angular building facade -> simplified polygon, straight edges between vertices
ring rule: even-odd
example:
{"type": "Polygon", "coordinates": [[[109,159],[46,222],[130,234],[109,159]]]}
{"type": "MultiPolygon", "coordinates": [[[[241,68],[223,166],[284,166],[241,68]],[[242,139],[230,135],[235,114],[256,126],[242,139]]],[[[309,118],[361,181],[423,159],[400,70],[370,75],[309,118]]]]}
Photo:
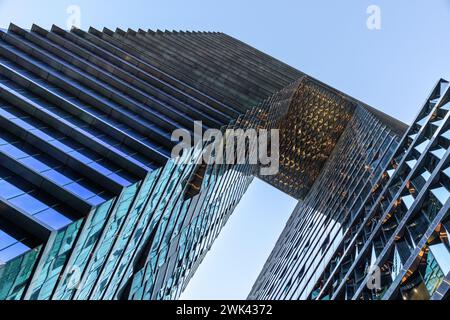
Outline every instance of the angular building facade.
{"type": "Polygon", "coordinates": [[[208,164],[200,161],[205,147],[203,141],[184,152],[182,162],[170,157],[175,143],[170,136],[176,129],[184,129],[195,139],[194,122],[201,121],[203,129],[280,129],[279,168],[278,174],[259,177],[300,201],[250,295],[250,299],[321,299],[446,298],[448,282],[448,231],[446,180],[447,148],[447,82],[441,81],[411,128],[352,98],[223,33],[102,30],[64,30],[55,26],[49,31],[34,25],[29,31],[13,25],[0,34],[0,299],[30,300],[175,299],[179,297],[254,177],[259,175],[258,166],[250,163],[208,164]],[[379,266],[381,285],[369,290],[370,267],[379,266]]]}
{"type": "Polygon", "coordinates": [[[0,236],[0,299],[172,299],[178,297],[253,178],[255,169],[250,165],[222,166],[204,166],[197,160],[203,148],[191,148],[182,164],[169,157],[176,142],[171,140],[172,131],[184,128],[194,136],[194,121],[201,121],[204,129],[238,127],[256,117],[254,106],[304,75],[300,72],[226,35],[217,33],[175,33],[96,30],[67,32],[55,26],[49,31],[35,25],[28,31],[12,24],[8,30],[0,31],[0,236]]]}
{"type": "Polygon", "coordinates": [[[450,194],[449,173],[450,93],[448,81],[440,80],[414,122],[401,139],[387,127],[365,115],[356,115],[347,129],[322,172],[304,201],[299,203],[250,294],[249,299],[378,300],[401,299],[408,300],[449,299],[450,259],[449,232],[450,228],[449,201],[450,194]]]}

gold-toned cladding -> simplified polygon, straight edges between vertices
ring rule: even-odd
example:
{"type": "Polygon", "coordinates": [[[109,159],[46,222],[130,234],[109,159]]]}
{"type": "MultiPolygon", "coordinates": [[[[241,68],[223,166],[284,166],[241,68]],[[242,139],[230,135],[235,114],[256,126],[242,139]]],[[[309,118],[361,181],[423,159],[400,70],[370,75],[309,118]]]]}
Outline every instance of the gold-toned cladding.
{"type": "Polygon", "coordinates": [[[281,102],[285,105],[280,107],[280,102],[275,99],[271,100],[269,104],[278,104],[278,108],[283,108],[285,113],[273,127],[280,129],[280,170],[278,174],[273,176],[265,176],[261,178],[284,192],[298,199],[303,198],[319,175],[326,161],[331,154],[355,111],[355,105],[344,97],[320,84],[308,79],[304,79],[298,83],[289,100],[284,98],[281,102]]]}

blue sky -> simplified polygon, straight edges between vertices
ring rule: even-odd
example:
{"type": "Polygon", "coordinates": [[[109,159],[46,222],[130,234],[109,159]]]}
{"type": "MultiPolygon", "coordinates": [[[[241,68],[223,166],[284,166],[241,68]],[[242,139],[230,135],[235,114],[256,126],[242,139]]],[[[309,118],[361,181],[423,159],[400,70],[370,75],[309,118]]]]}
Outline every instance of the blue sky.
{"type": "MultiPolygon", "coordinates": [[[[30,27],[33,22],[49,28],[53,23],[65,27],[68,15],[65,11],[70,4],[77,4],[81,9],[81,27],[138,28],[223,31],[295,67],[304,72],[409,124],[418,111],[436,81],[441,77],[450,79],[450,42],[447,37],[450,26],[450,0],[348,0],[342,1],[329,0],[227,1],[173,0],[169,1],[127,0],[68,1],[0,0],[0,27],[7,27],[11,21],[23,27],[30,27]],[[369,5],[377,5],[381,10],[381,30],[369,30],[366,25],[368,15],[366,11],[369,5]]],[[[296,201],[256,180],[218,240],[185,294],[183,298],[245,298],[271,249],[296,201]]]]}

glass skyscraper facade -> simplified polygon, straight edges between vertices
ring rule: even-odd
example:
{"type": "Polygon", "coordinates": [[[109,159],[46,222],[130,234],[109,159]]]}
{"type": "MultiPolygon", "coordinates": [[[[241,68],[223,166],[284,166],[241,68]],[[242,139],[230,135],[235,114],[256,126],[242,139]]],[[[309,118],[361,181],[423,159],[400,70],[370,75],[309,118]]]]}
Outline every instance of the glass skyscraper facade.
{"type": "Polygon", "coordinates": [[[254,106],[299,78],[303,74],[226,35],[217,33],[175,33],[111,30],[66,31],[55,26],[49,31],[35,25],[28,31],[13,25],[0,33],[0,299],[169,299],[178,297],[253,178],[252,165],[218,166],[197,164],[202,147],[191,149],[182,164],[169,157],[176,142],[171,140],[172,131],[182,128],[194,133],[194,121],[202,121],[203,129],[242,126],[257,111],[254,106]]]}
{"type": "Polygon", "coordinates": [[[0,30],[0,299],[19,300],[177,299],[184,289],[253,179],[257,176],[300,201],[250,294],[250,299],[323,299],[446,298],[449,268],[447,201],[447,103],[447,82],[441,80],[414,124],[410,127],[233,38],[221,33],[94,29],[66,31],[56,26],[48,31],[34,24],[30,31],[11,24],[8,30],[0,30]],[[204,143],[195,144],[182,155],[183,161],[171,157],[173,130],[184,129],[195,138],[194,123],[201,120],[202,129],[280,129],[279,171],[276,175],[259,176],[258,166],[250,163],[208,164],[201,161],[204,143]],[[379,266],[382,286],[370,290],[366,285],[370,267],[379,266]]]}
{"type": "Polygon", "coordinates": [[[251,292],[249,299],[309,299],[328,300],[332,299],[375,300],[401,299],[408,300],[448,299],[450,262],[449,229],[449,207],[450,187],[448,183],[449,163],[450,97],[449,82],[440,79],[412,125],[401,138],[365,112],[357,112],[340,141],[342,145],[337,148],[305,200],[297,206],[277,244],[251,292]]]}

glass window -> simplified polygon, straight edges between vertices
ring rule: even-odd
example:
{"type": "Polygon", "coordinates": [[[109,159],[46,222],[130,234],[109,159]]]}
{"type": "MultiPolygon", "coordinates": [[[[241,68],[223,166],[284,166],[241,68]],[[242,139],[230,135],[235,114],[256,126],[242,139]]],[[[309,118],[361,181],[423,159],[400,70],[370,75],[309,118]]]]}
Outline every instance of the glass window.
{"type": "Polygon", "coordinates": [[[38,200],[28,194],[24,194],[24,195],[19,196],[10,200],[10,202],[22,210],[26,213],[32,215],[39,212],[44,210],[44,209],[48,208],[45,204],[38,200]]]}
{"type": "MultiPolygon", "coordinates": [[[[450,140],[450,130],[446,131],[446,132],[442,134],[442,138],[443,137],[447,139],[450,140]]],[[[449,104],[450,106],[450,103],[449,104]]]]}
{"type": "Polygon", "coordinates": [[[415,148],[419,153],[423,153],[425,150],[429,142],[429,140],[427,140],[423,142],[415,147],[415,148]]]}
{"type": "Polygon", "coordinates": [[[35,128],[33,126],[26,122],[21,119],[17,118],[15,119],[13,119],[12,122],[13,122],[22,128],[26,130],[31,130],[29,129],[35,128]]]}
{"type": "Polygon", "coordinates": [[[402,200],[408,210],[411,207],[414,202],[414,197],[412,195],[408,195],[403,197],[402,196],[402,200]]]}
{"type": "Polygon", "coordinates": [[[70,179],[64,175],[54,170],[50,170],[46,172],[45,173],[46,178],[56,183],[57,185],[64,186],[74,181],[70,179]]]}
{"type": "Polygon", "coordinates": [[[432,189],[431,191],[433,195],[437,198],[442,205],[444,205],[449,197],[450,193],[448,191],[445,187],[439,187],[441,188],[432,189]]]}
{"type": "Polygon", "coordinates": [[[107,176],[113,173],[110,170],[106,168],[102,165],[98,163],[94,162],[93,162],[89,164],[89,168],[90,167],[104,175],[107,176]]]}
{"type": "Polygon", "coordinates": [[[19,242],[17,242],[17,243],[7,248],[0,251],[0,264],[1,262],[5,263],[23,254],[29,250],[30,248],[19,242]]]}
{"type": "Polygon", "coordinates": [[[123,186],[128,186],[130,185],[130,181],[127,180],[121,176],[115,173],[111,173],[108,177],[115,181],[116,182],[123,186]]]}
{"type": "Polygon", "coordinates": [[[406,162],[406,163],[412,170],[417,162],[417,161],[416,159],[412,159],[406,162]]]}
{"type": "Polygon", "coordinates": [[[10,236],[6,233],[0,230],[0,250],[4,249],[9,246],[10,246],[16,242],[17,242],[17,240],[10,236]]]}
{"type": "Polygon", "coordinates": [[[417,124],[422,127],[427,123],[429,116],[425,116],[425,117],[418,121],[417,124]]]}
{"type": "Polygon", "coordinates": [[[62,151],[66,153],[73,151],[74,150],[70,147],[59,141],[54,140],[51,144],[55,147],[62,151]]]}
{"type": "Polygon", "coordinates": [[[21,162],[25,165],[39,173],[50,169],[48,166],[40,161],[39,161],[32,157],[26,157],[19,162],[21,162]]]}
{"type": "Polygon", "coordinates": [[[447,110],[447,111],[450,110],[450,102],[447,102],[446,104],[440,107],[440,109],[447,110]]]}
{"type": "Polygon", "coordinates": [[[431,250],[427,253],[426,262],[426,268],[423,277],[425,285],[430,295],[434,293],[442,282],[445,277],[431,250]]]}
{"type": "Polygon", "coordinates": [[[433,125],[437,127],[440,127],[443,123],[443,122],[442,118],[441,120],[439,120],[432,122],[432,126],[433,125]]]}
{"type": "Polygon", "coordinates": [[[50,136],[44,132],[38,129],[30,130],[30,132],[31,132],[38,137],[43,140],[48,142],[54,140],[53,137],[50,136]]]}
{"type": "Polygon", "coordinates": [[[87,201],[92,205],[94,206],[98,206],[106,201],[106,200],[98,195],[97,195],[93,197],[88,199],[87,201]]]}
{"type": "Polygon", "coordinates": [[[446,150],[442,148],[440,148],[438,149],[431,152],[431,153],[437,157],[437,158],[442,159],[444,156],[446,152],[446,150]]]}
{"type": "Polygon", "coordinates": [[[446,174],[449,178],[450,176],[450,167],[446,168],[448,169],[443,170],[444,174],[446,174]]]}
{"type": "Polygon", "coordinates": [[[425,181],[429,181],[428,180],[431,176],[432,175],[428,172],[430,171],[425,170],[421,175],[425,180],[425,181]]]}
{"type": "Polygon", "coordinates": [[[0,146],[0,151],[6,154],[10,157],[14,159],[19,159],[28,156],[28,155],[16,147],[10,144],[5,144],[7,145],[0,146]]]}
{"type": "Polygon", "coordinates": [[[450,254],[447,248],[443,243],[438,243],[440,244],[432,245],[431,244],[430,249],[443,272],[444,274],[448,274],[450,271],[450,254]]]}
{"type": "Polygon", "coordinates": [[[0,180],[0,196],[6,199],[10,199],[11,198],[16,197],[24,193],[24,191],[16,187],[10,183],[4,180],[0,180]]]}
{"type": "Polygon", "coordinates": [[[36,218],[40,221],[51,227],[51,228],[55,230],[59,230],[71,223],[72,221],[63,215],[53,209],[50,208],[33,216],[36,218]]]}
{"type": "Polygon", "coordinates": [[[66,187],[64,188],[73,193],[82,199],[87,199],[91,198],[96,195],[90,191],[79,184],[75,182],[74,182],[70,184],[65,186],[66,187]]]}
{"type": "Polygon", "coordinates": [[[390,169],[392,170],[388,170],[387,173],[389,176],[390,177],[392,177],[393,173],[394,175],[395,169],[390,169]]]}
{"type": "Polygon", "coordinates": [[[403,265],[401,258],[397,249],[397,247],[395,247],[393,261],[391,277],[394,282],[396,278],[401,272],[403,265]]]}

